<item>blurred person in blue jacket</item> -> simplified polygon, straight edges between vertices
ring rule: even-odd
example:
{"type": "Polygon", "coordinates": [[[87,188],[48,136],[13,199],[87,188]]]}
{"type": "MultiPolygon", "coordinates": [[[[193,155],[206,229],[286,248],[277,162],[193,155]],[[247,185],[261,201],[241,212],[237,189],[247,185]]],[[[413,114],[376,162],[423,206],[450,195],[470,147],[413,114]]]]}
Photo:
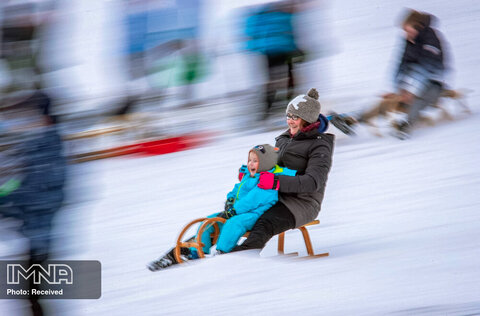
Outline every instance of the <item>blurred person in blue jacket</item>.
{"type": "Polygon", "coordinates": [[[293,66],[294,58],[302,59],[303,53],[298,47],[295,38],[294,26],[295,8],[292,1],[281,1],[264,4],[248,11],[245,22],[246,48],[247,50],[264,55],[266,57],[268,81],[265,88],[265,102],[266,106],[262,118],[267,120],[276,97],[277,89],[281,87],[281,83],[287,78],[287,99],[291,99],[295,92],[295,82],[293,70],[293,66]]]}
{"type": "MultiPolygon", "coordinates": [[[[3,173],[0,177],[0,215],[6,217],[12,217],[22,221],[21,232],[29,241],[29,252],[28,256],[30,265],[43,263],[50,257],[52,237],[53,219],[62,206],[64,199],[64,186],[66,178],[66,160],[63,154],[63,147],[62,140],[55,125],[56,118],[50,115],[50,98],[44,93],[38,90],[31,94],[24,91],[21,97],[15,96],[12,103],[2,107],[2,115],[6,121],[6,133],[15,136],[8,138],[11,142],[5,146],[9,148],[1,153],[10,158],[3,161],[13,161],[13,169],[3,173]]],[[[45,315],[43,309],[38,300],[39,296],[31,292],[29,299],[33,315],[45,315]]],[[[38,287],[31,277],[29,287],[33,289],[38,287]]],[[[3,99],[3,103],[13,100],[3,99]]]]}
{"type": "Polygon", "coordinates": [[[10,179],[5,179],[0,192],[0,202],[3,207],[12,207],[18,209],[21,218],[24,222],[22,230],[30,242],[30,258],[34,261],[42,262],[49,257],[50,249],[52,222],[53,217],[60,208],[64,199],[63,189],[66,176],[66,160],[63,154],[63,143],[55,125],[56,119],[50,115],[50,99],[44,92],[36,91],[24,99],[3,109],[6,119],[12,121],[10,127],[19,142],[10,146],[8,150],[11,156],[15,157],[18,172],[14,173],[10,179]]]}
{"type": "MultiPolygon", "coordinates": [[[[1,72],[0,101],[1,129],[0,134],[1,152],[4,157],[0,163],[0,216],[17,218],[21,223],[20,230],[28,241],[29,250],[27,255],[30,264],[40,264],[49,258],[51,254],[52,228],[54,217],[61,207],[64,199],[63,189],[66,176],[66,163],[62,148],[63,144],[55,123],[56,119],[51,113],[51,98],[42,90],[46,82],[43,76],[46,70],[43,53],[46,42],[42,34],[49,21],[51,15],[55,10],[56,0],[8,0],[0,2],[0,25],[1,31],[0,44],[1,72]]],[[[30,291],[29,299],[33,315],[44,315],[45,311],[39,301],[39,296],[30,291]]],[[[30,289],[39,288],[30,277],[30,289]]]]}
{"type": "MultiPolygon", "coordinates": [[[[278,201],[278,190],[274,188],[266,190],[258,187],[262,173],[269,172],[277,175],[296,176],[296,171],[283,167],[277,166],[278,154],[279,149],[275,148],[268,144],[254,146],[249,152],[247,165],[243,165],[239,171],[239,178],[240,182],[235,185],[232,191],[228,193],[223,212],[210,214],[207,218],[221,217],[227,219],[225,224],[219,223],[220,234],[216,246],[217,253],[226,253],[231,251],[235,247],[242,236],[253,227],[255,223],[261,215],[278,201]]],[[[177,263],[174,253],[174,248],[165,255],[159,259],[149,264],[148,268],[153,271],[162,269],[177,263]]],[[[202,249],[204,253],[209,254],[212,246],[211,234],[215,231],[212,225],[204,231],[200,240],[204,245],[202,249]]],[[[186,259],[198,259],[198,254],[195,248],[181,248],[182,257],[186,259]]]]}

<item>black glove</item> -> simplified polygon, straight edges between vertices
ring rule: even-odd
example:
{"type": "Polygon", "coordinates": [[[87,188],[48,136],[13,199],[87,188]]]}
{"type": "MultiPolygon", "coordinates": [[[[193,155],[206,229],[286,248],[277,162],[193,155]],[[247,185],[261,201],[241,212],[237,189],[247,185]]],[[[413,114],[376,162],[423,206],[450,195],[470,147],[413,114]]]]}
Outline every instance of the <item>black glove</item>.
{"type": "Polygon", "coordinates": [[[233,207],[234,203],[234,198],[231,197],[227,199],[224,206],[224,210],[226,211],[230,208],[233,207]]]}
{"type": "Polygon", "coordinates": [[[219,213],[217,216],[223,218],[228,219],[236,215],[236,212],[234,208],[232,207],[229,208],[229,209],[219,213]]]}

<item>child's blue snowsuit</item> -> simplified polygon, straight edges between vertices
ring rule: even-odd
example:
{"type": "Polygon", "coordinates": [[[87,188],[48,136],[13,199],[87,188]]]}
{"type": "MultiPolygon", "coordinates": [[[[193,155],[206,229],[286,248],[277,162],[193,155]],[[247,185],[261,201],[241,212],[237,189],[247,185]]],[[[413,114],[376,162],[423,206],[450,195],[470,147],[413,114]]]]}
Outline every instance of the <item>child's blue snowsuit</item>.
{"type": "MultiPolygon", "coordinates": [[[[240,168],[240,173],[245,173],[240,183],[237,183],[232,191],[227,194],[227,198],[233,198],[234,202],[233,206],[237,214],[229,219],[223,224],[219,223],[220,233],[217,243],[217,249],[223,252],[229,252],[236,246],[239,239],[249,230],[251,230],[255,223],[261,215],[278,201],[278,190],[267,190],[257,187],[259,180],[260,173],[256,173],[253,178],[249,175],[246,164],[240,168]]],[[[208,254],[212,245],[210,236],[214,231],[213,225],[205,231],[202,236],[202,241],[205,245],[203,248],[204,253],[208,254]]],[[[277,165],[268,172],[270,172],[281,175],[295,176],[296,171],[277,165]]],[[[219,213],[215,213],[207,217],[209,218],[216,217],[219,213]]]]}

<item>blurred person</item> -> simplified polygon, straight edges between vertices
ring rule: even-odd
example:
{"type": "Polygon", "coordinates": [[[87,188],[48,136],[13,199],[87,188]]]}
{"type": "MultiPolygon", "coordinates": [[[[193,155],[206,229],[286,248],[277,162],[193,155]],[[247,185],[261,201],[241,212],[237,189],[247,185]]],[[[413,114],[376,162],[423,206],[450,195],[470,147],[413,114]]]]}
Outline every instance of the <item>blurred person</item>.
{"type": "MultiPolygon", "coordinates": [[[[228,193],[223,212],[210,214],[208,218],[220,217],[226,219],[225,224],[219,223],[220,233],[216,246],[217,253],[228,253],[236,246],[239,240],[247,231],[251,229],[257,220],[264,212],[275,204],[278,200],[278,190],[275,188],[263,189],[258,186],[260,181],[261,176],[265,171],[276,175],[291,176],[295,175],[296,171],[283,167],[277,165],[279,149],[267,144],[254,146],[249,152],[247,165],[243,165],[239,171],[239,183],[235,184],[233,190],[228,193]]],[[[148,268],[152,271],[160,270],[178,263],[175,257],[173,248],[168,253],[157,260],[149,264],[148,268]]],[[[214,232],[214,227],[212,226],[205,230],[201,237],[201,241],[204,245],[202,249],[204,253],[209,254],[212,246],[211,234],[214,232]]],[[[181,247],[181,254],[186,260],[199,258],[197,251],[194,247],[190,248],[181,247]]]]}
{"type": "MultiPolygon", "coordinates": [[[[444,45],[437,34],[438,31],[431,27],[434,17],[430,14],[409,9],[402,23],[402,28],[405,35],[405,46],[394,77],[394,83],[400,98],[400,105],[407,113],[406,119],[394,123],[394,136],[403,139],[408,138],[414,125],[419,119],[420,111],[429,106],[436,105],[444,86],[443,81],[446,68],[444,62],[444,45]]],[[[371,115],[371,110],[361,111],[358,115],[350,116],[333,114],[331,122],[342,131],[347,134],[352,134],[354,125],[368,120],[371,115]]]]}
{"type": "Polygon", "coordinates": [[[319,95],[316,89],[312,88],[305,94],[299,95],[288,103],[286,110],[288,130],[277,137],[275,146],[279,148],[278,166],[297,170],[297,174],[291,177],[267,172],[261,173],[257,187],[267,190],[277,190],[279,194],[279,201],[260,216],[258,220],[253,227],[248,237],[242,244],[235,247],[232,251],[238,251],[263,248],[268,241],[275,235],[290,229],[302,226],[317,218],[320,211],[329,172],[331,168],[334,143],[334,135],[325,133],[328,126],[328,121],[320,112],[321,106],[318,100],[319,95]]]}
{"type": "Polygon", "coordinates": [[[286,78],[287,99],[291,99],[295,91],[295,81],[293,68],[294,64],[294,58],[302,60],[303,53],[297,46],[293,21],[296,13],[296,9],[293,1],[287,0],[276,2],[268,3],[249,10],[245,22],[246,49],[264,55],[266,60],[266,64],[267,82],[265,86],[265,106],[262,118],[264,120],[268,118],[273,104],[276,98],[277,90],[281,88],[286,78]]]}
{"type": "MultiPolygon", "coordinates": [[[[2,100],[1,114],[7,122],[8,133],[15,136],[16,140],[15,144],[9,144],[8,149],[2,153],[14,160],[15,169],[2,172],[2,183],[0,187],[0,215],[7,217],[12,217],[22,221],[21,232],[29,241],[29,251],[28,256],[30,264],[40,264],[49,258],[51,253],[52,231],[53,219],[60,209],[64,200],[64,186],[66,178],[66,160],[63,154],[63,143],[55,125],[56,119],[50,112],[51,101],[48,95],[39,90],[32,93],[26,92],[2,100]]],[[[29,298],[33,315],[43,315],[44,311],[38,300],[39,296],[32,294],[29,298]]],[[[30,279],[30,289],[34,288],[33,279],[30,279]]]]}

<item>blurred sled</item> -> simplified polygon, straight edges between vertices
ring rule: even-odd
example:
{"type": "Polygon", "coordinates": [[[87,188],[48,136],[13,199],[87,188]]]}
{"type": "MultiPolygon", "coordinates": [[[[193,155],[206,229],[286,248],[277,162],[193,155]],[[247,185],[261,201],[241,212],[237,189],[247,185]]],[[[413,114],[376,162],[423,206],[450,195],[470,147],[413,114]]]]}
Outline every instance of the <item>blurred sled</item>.
{"type": "MultiPolygon", "coordinates": [[[[214,231],[211,235],[212,245],[215,245],[218,239],[220,232],[219,223],[225,224],[226,219],[218,217],[212,218],[199,218],[192,221],[183,228],[176,241],[176,246],[169,251],[157,260],[151,262],[147,266],[150,271],[156,271],[164,269],[174,265],[179,264],[192,259],[198,259],[205,258],[205,254],[203,250],[204,245],[201,241],[201,237],[208,228],[213,227],[214,231]],[[195,236],[189,238],[184,241],[183,242],[184,236],[191,227],[197,223],[201,223],[195,236]]],[[[317,254],[314,253],[309,233],[306,227],[309,226],[317,225],[321,222],[318,219],[297,228],[301,231],[305,244],[307,250],[308,256],[297,258],[316,258],[329,256],[328,252],[317,254]]],[[[278,235],[278,254],[282,256],[298,256],[298,253],[284,254],[285,232],[283,232],[278,235]]],[[[248,231],[243,237],[248,237],[249,233],[248,231]]]]}
{"type": "MultiPolygon", "coordinates": [[[[393,122],[392,126],[396,124],[396,117],[399,115],[408,114],[408,106],[402,103],[400,95],[393,93],[388,93],[383,95],[381,101],[372,108],[366,111],[362,111],[360,115],[351,115],[344,113],[341,114],[333,112],[327,117],[332,124],[343,133],[350,136],[355,135],[355,125],[362,123],[373,128],[371,131],[375,136],[382,136],[379,127],[373,120],[382,117],[393,122]]],[[[460,113],[469,115],[472,113],[465,100],[465,97],[469,90],[454,90],[444,89],[441,94],[441,99],[449,99],[453,100],[455,105],[460,109],[460,113]]],[[[440,111],[440,118],[433,118],[429,116],[421,116],[421,121],[429,126],[434,126],[440,121],[444,120],[453,121],[455,118],[440,101],[430,107],[440,111]]]]}

